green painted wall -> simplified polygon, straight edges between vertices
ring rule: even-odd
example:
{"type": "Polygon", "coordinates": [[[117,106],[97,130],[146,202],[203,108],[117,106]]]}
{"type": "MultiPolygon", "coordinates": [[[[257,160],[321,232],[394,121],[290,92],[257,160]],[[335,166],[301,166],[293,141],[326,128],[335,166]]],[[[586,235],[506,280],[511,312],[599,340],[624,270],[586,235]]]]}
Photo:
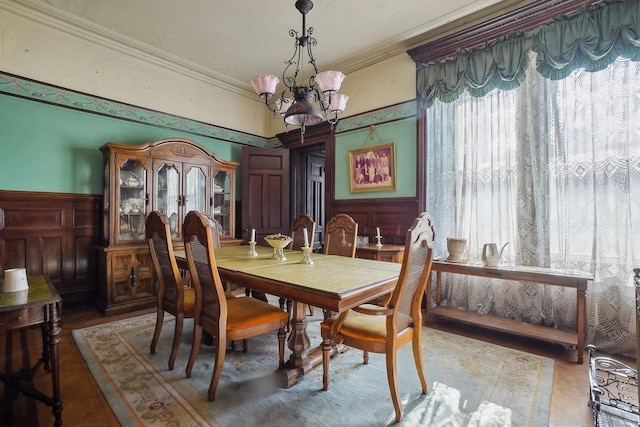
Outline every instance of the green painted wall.
{"type": "Polygon", "coordinates": [[[365,128],[342,133],[336,135],[335,193],[336,199],[388,198],[405,197],[414,197],[416,193],[416,150],[417,142],[415,118],[412,118],[376,125],[373,140],[369,128],[365,128]],[[348,151],[353,149],[376,145],[391,142],[395,143],[396,191],[363,192],[355,193],[350,193],[349,176],[348,151]]]}
{"type": "Polygon", "coordinates": [[[102,153],[98,149],[105,142],[110,141],[133,145],[169,137],[179,137],[196,141],[224,160],[240,161],[242,149],[240,145],[175,130],[99,115],[6,95],[0,94],[0,189],[13,190],[93,194],[102,194],[102,153]]]}
{"type": "MultiPolygon", "coordinates": [[[[269,139],[225,128],[78,92],[0,72],[0,189],[11,190],[89,194],[101,194],[103,185],[101,147],[107,141],[134,145],[170,137],[179,137],[196,141],[222,159],[240,162],[242,145],[262,147],[280,146],[276,138],[269,139]]],[[[336,125],[336,198],[343,199],[410,197],[415,195],[416,101],[412,100],[342,119],[336,125]],[[396,145],[396,191],[361,193],[350,194],[348,179],[348,149],[394,141],[396,145]],[[376,124],[375,139],[371,140],[369,129],[370,124],[376,124]]],[[[236,179],[238,200],[241,194],[241,171],[239,167],[236,179]]]]}

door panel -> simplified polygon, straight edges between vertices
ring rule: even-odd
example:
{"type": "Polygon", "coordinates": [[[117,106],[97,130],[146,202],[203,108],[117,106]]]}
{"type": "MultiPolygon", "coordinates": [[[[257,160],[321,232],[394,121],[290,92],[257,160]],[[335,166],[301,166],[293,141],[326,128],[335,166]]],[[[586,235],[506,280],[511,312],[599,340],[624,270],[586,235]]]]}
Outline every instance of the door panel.
{"type": "Polygon", "coordinates": [[[316,223],[316,227],[314,239],[314,245],[316,250],[320,250],[324,237],[324,226],[325,222],[324,213],[325,192],[324,185],[324,181],[325,161],[324,156],[316,155],[310,153],[307,158],[306,189],[306,212],[313,217],[316,223]]]}
{"type": "Polygon", "coordinates": [[[246,242],[249,236],[248,231],[252,228],[256,230],[256,241],[260,244],[266,244],[262,238],[268,234],[281,233],[289,233],[290,224],[289,203],[289,149],[247,147],[242,148],[242,228],[242,238],[246,242]]]}

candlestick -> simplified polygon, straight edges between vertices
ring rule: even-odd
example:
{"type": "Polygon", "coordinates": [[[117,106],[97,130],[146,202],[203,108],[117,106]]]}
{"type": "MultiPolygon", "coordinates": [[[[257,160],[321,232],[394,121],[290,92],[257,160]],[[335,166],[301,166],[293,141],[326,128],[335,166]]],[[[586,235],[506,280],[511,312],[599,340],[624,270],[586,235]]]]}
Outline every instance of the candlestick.
{"type": "Polygon", "coordinates": [[[302,248],[303,256],[299,262],[299,263],[304,264],[314,264],[314,262],[311,258],[311,254],[312,248],[311,248],[307,246],[302,248]]]}
{"type": "Polygon", "coordinates": [[[305,247],[309,247],[309,242],[308,237],[307,228],[303,228],[304,246],[305,247]]]}
{"type": "Polygon", "coordinates": [[[377,248],[381,248],[383,246],[381,242],[381,236],[379,235],[377,236],[375,236],[377,240],[376,248],[377,246],[377,248]]]}
{"type": "Polygon", "coordinates": [[[255,241],[251,241],[250,243],[249,241],[250,249],[248,253],[249,256],[257,256],[258,254],[256,250],[255,251],[256,243],[255,241]]]}
{"type": "Polygon", "coordinates": [[[255,242],[255,229],[252,229],[251,232],[251,238],[250,240],[251,242],[255,242]]]}

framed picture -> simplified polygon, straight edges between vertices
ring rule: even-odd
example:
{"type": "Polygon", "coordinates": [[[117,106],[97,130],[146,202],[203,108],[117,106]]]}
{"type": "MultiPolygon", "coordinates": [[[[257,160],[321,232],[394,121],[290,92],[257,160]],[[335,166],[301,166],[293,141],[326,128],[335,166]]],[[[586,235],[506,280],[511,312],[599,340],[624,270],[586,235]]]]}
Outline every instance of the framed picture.
{"type": "Polygon", "coordinates": [[[379,144],[381,145],[370,146],[349,150],[348,155],[350,179],[350,192],[379,191],[395,190],[395,176],[394,143],[379,144]]]}

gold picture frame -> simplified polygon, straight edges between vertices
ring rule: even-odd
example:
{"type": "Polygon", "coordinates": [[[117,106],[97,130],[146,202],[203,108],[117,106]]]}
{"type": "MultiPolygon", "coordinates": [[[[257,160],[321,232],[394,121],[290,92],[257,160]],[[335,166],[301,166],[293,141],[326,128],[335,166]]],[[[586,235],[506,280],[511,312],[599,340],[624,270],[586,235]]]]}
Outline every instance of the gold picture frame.
{"type": "Polygon", "coordinates": [[[348,151],[350,192],[384,191],[395,190],[396,173],[395,172],[395,143],[386,143],[381,145],[370,146],[354,149],[348,151]]]}

